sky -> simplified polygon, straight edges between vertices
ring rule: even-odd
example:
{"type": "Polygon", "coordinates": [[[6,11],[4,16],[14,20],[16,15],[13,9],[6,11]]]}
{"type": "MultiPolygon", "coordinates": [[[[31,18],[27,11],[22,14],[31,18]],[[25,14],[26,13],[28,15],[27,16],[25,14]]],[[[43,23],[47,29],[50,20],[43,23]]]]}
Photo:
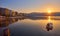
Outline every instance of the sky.
{"type": "Polygon", "coordinates": [[[38,12],[47,12],[47,10],[51,10],[53,12],[60,12],[60,0],[0,0],[0,7],[7,8],[12,10],[17,11],[20,13],[21,12],[25,13],[38,12]]]}

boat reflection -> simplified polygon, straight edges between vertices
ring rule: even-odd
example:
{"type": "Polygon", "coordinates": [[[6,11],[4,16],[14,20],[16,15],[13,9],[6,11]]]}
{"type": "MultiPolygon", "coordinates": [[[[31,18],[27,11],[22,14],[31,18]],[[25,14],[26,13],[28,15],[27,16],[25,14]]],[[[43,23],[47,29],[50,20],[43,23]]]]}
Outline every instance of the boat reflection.
{"type": "Polygon", "coordinates": [[[10,36],[10,31],[8,26],[13,23],[18,21],[18,19],[14,18],[16,19],[12,18],[6,18],[5,20],[1,20],[0,23],[0,36],[10,36]]]}

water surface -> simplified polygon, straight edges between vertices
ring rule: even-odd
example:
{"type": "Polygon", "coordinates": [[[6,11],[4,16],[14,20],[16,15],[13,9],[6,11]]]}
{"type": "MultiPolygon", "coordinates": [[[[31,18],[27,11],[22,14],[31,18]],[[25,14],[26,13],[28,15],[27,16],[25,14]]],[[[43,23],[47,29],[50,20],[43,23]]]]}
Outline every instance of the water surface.
{"type": "MultiPolygon", "coordinates": [[[[9,30],[8,34],[9,33],[8,35],[13,36],[60,36],[60,27],[59,29],[60,25],[60,17],[56,16],[55,17],[49,16],[48,17],[44,19],[44,17],[39,19],[34,19],[30,18],[24,19],[16,19],[12,18],[14,19],[9,19],[4,21],[0,21],[1,23],[0,24],[7,24],[5,25],[1,25],[0,27],[3,28],[9,27],[6,29],[10,29],[9,30]],[[47,23],[52,23],[53,25],[53,29],[48,31],[47,31],[46,27],[47,23]]],[[[2,35],[4,32],[2,33],[1,31],[2,35]]]]}

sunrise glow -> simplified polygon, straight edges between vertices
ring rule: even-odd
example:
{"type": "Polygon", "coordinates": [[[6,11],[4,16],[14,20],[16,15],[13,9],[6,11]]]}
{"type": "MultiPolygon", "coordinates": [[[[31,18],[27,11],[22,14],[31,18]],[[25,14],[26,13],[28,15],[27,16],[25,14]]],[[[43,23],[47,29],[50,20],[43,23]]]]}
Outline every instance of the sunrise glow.
{"type": "Polygon", "coordinates": [[[47,12],[50,14],[52,11],[52,9],[51,8],[47,8],[47,12]]]}
{"type": "Polygon", "coordinates": [[[51,10],[48,10],[48,13],[51,13],[51,10]]]}

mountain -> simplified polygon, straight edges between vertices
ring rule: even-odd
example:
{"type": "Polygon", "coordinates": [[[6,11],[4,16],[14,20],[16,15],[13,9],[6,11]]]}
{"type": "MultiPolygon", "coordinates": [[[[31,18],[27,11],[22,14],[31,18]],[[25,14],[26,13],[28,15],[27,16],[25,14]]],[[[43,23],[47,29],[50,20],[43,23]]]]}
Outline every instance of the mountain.
{"type": "Polygon", "coordinates": [[[10,16],[8,17],[12,16],[16,16],[18,13],[17,12],[6,8],[1,8],[0,6],[0,16],[10,16]]]}
{"type": "Polygon", "coordinates": [[[41,13],[34,12],[27,14],[30,16],[60,16],[60,12],[55,12],[48,14],[50,13],[41,13]]]}
{"type": "Polygon", "coordinates": [[[53,12],[55,13],[51,13],[51,16],[60,16],[60,12],[53,12]]]}

